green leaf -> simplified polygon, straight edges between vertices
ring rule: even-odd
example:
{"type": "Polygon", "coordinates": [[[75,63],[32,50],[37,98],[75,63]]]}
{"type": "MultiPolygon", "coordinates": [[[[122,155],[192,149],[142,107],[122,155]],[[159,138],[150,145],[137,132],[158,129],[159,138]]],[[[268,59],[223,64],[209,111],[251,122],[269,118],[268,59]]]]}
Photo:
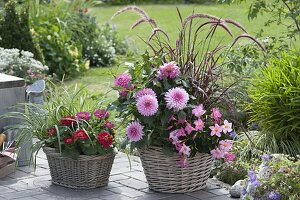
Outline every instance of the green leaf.
{"type": "Polygon", "coordinates": [[[167,156],[171,156],[175,153],[174,152],[173,148],[168,145],[164,145],[162,148],[163,153],[167,156]]]}

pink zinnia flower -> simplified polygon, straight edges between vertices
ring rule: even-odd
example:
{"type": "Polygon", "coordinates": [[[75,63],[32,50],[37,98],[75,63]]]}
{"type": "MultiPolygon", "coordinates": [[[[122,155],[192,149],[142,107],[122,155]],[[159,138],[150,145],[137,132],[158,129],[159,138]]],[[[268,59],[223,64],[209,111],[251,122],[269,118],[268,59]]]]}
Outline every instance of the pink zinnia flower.
{"type": "Polygon", "coordinates": [[[216,126],[212,126],[208,127],[211,129],[211,136],[217,135],[215,136],[220,137],[221,137],[222,126],[220,126],[217,124],[214,125],[216,126]]]}
{"type": "Polygon", "coordinates": [[[185,145],[185,143],[183,143],[181,149],[179,150],[179,154],[182,155],[184,155],[188,157],[190,156],[191,150],[188,146],[185,145]]]}
{"type": "Polygon", "coordinates": [[[192,110],[192,114],[196,116],[196,117],[200,117],[207,111],[203,109],[203,104],[201,104],[199,105],[192,110]]]}
{"type": "Polygon", "coordinates": [[[174,111],[178,111],[184,109],[186,106],[189,99],[189,95],[188,94],[184,89],[177,87],[175,88],[169,89],[167,93],[165,95],[165,100],[167,104],[167,108],[170,109],[174,109],[174,111]]]}
{"type": "Polygon", "coordinates": [[[192,131],[193,131],[197,130],[193,127],[192,127],[190,123],[187,123],[186,128],[185,126],[185,131],[187,131],[187,134],[190,135],[192,131]]]}
{"type": "Polygon", "coordinates": [[[134,141],[135,142],[141,140],[143,136],[143,130],[144,126],[142,126],[139,122],[135,121],[129,124],[128,125],[126,129],[127,136],[130,141],[134,141]]]}
{"type": "Polygon", "coordinates": [[[228,133],[232,132],[232,123],[230,123],[226,120],[224,120],[224,125],[222,126],[224,134],[225,132],[225,135],[228,131],[228,133]]]}
{"type": "Polygon", "coordinates": [[[199,120],[194,121],[195,129],[197,131],[202,131],[204,128],[204,123],[201,119],[197,119],[199,120]]]}
{"type": "Polygon", "coordinates": [[[177,130],[175,130],[169,133],[169,139],[172,143],[173,144],[177,144],[177,143],[179,140],[177,136],[177,130]]]}
{"type": "Polygon", "coordinates": [[[168,62],[170,63],[166,63],[162,66],[160,66],[158,74],[158,78],[161,80],[165,78],[169,78],[173,79],[179,76],[180,72],[180,71],[179,67],[174,63],[176,62],[168,62]]]}
{"type": "Polygon", "coordinates": [[[111,122],[110,121],[106,121],[104,124],[105,127],[109,129],[113,129],[115,125],[111,122]]]}
{"type": "Polygon", "coordinates": [[[151,89],[149,88],[145,88],[141,90],[136,93],[136,99],[137,99],[145,95],[150,95],[154,97],[156,97],[156,93],[151,89]]]}
{"type": "Polygon", "coordinates": [[[91,116],[92,115],[88,112],[79,112],[75,115],[76,119],[81,120],[89,120],[91,116]]]}
{"type": "Polygon", "coordinates": [[[158,110],[158,102],[156,98],[156,97],[149,95],[145,95],[137,99],[137,108],[139,113],[144,116],[151,116],[155,115],[155,114],[158,110]]]}
{"type": "Polygon", "coordinates": [[[127,90],[125,89],[123,89],[119,91],[119,95],[122,99],[126,99],[127,95],[127,90]]]}
{"type": "Polygon", "coordinates": [[[212,109],[211,117],[216,121],[218,121],[222,116],[222,114],[220,112],[218,108],[212,108],[212,109]]]}
{"type": "Polygon", "coordinates": [[[122,88],[127,88],[129,87],[129,83],[131,80],[131,76],[129,74],[125,73],[122,73],[120,74],[116,77],[114,82],[115,86],[124,87],[122,88]]]}
{"type": "Polygon", "coordinates": [[[222,150],[224,152],[229,151],[231,149],[232,145],[232,140],[222,140],[219,142],[219,146],[220,150],[222,150]]]}
{"type": "Polygon", "coordinates": [[[94,116],[100,119],[107,118],[109,117],[109,114],[106,110],[102,109],[98,109],[94,112],[94,116]]]}
{"type": "Polygon", "coordinates": [[[224,154],[225,162],[233,161],[235,158],[235,154],[233,153],[225,152],[224,154]]]}
{"type": "Polygon", "coordinates": [[[219,159],[223,158],[224,154],[222,151],[221,152],[219,148],[215,148],[217,149],[210,150],[212,151],[210,152],[213,157],[213,158],[218,159],[219,159]]]}

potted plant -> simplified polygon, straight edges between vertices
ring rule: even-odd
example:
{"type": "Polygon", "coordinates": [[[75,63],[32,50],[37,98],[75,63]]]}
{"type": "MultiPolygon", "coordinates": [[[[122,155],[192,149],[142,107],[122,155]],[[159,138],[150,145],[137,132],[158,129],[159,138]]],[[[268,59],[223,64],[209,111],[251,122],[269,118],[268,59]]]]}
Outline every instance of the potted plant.
{"type": "Polygon", "coordinates": [[[48,95],[45,105],[26,104],[25,114],[15,113],[10,113],[7,117],[18,116],[23,118],[23,124],[19,126],[19,135],[23,138],[31,134],[39,140],[33,144],[32,149],[33,156],[42,148],[46,155],[48,160],[52,181],[55,184],[71,188],[86,189],[95,188],[107,185],[111,169],[115,155],[114,150],[114,124],[109,119],[110,114],[105,109],[101,108],[101,103],[85,89],[76,87],[72,88],[67,88],[55,85],[48,95]]]}
{"type": "MultiPolygon", "coordinates": [[[[131,6],[118,11],[115,15],[128,11],[135,11],[142,17],[132,26],[133,28],[144,22],[148,23],[153,27],[153,31],[147,43],[152,51],[152,54],[146,52],[142,57],[142,61],[131,65],[128,72],[117,75],[115,79],[115,88],[119,93],[119,99],[111,104],[111,109],[116,108],[120,113],[120,117],[129,121],[126,130],[127,137],[123,145],[125,147],[130,143],[130,149],[138,148],[144,170],[150,189],[157,191],[171,193],[182,193],[195,191],[204,188],[212,167],[213,159],[223,159],[227,161],[233,160],[235,156],[230,150],[233,143],[231,139],[234,135],[232,123],[224,118],[221,110],[228,111],[231,105],[228,96],[231,84],[226,86],[223,77],[222,49],[226,47],[217,44],[213,39],[214,33],[221,28],[231,35],[231,31],[226,24],[231,24],[244,31],[242,26],[232,20],[223,20],[213,16],[204,14],[194,14],[183,19],[178,11],[182,27],[179,32],[179,37],[176,41],[175,47],[171,45],[167,33],[158,27],[156,22],[140,8],[131,6]],[[198,41],[197,33],[208,31],[204,40],[198,41]],[[192,21],[197,19],[207,21],[194,27],[192,21]]],[[[241,38],[246,37],[252,39],[259,44],[253,37],[243,34],[234,39],[234,44],[241,38]]]]}

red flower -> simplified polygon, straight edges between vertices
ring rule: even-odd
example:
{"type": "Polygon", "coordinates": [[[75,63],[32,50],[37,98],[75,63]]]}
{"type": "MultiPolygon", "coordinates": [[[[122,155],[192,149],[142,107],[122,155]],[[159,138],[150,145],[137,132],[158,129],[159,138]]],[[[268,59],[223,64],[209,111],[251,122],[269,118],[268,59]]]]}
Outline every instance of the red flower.
{"type": "Polygon", "coordinates": [[[50,128],[47,130],[47,132],[49,137],[52,137],[56,135],[57,133],[56,128],[54,127],[50,128]]]}
{"type": "Polygon", "coordinates": [[[75,140],[71,137],[67,137],[65,138],[64,139],[64,143],[68,145],[68,144],[72,144],[74,141],[75,140]]]}
{"type": "Polygon", "coordinates": [[[109,148],[112,143],[113,139],[113,137],[108,133],[104,131],[102,132],[100,132],[97,137],[99,143],[105,148],[109,148]]]}
{"type": "Polygon", "coordinates": [[[106,121],[104,124],[105,127],[109,129],[113,129],[115,125],[111,122],[110,121],[106,121]]]}
{"type": "Polygon", "coordinates": [[[73,116],[67,116],[63,117],[60,121],[60,124],[64,126],[70,126],[74,123],[75,117],[73,116]]]}
{"type": "Polygon", "coordinates": [[[80,129],[78,130],[74,133],[74,139],[78,139],[85,140],[88,138],[87,133],[83,130],[80,129]]]}

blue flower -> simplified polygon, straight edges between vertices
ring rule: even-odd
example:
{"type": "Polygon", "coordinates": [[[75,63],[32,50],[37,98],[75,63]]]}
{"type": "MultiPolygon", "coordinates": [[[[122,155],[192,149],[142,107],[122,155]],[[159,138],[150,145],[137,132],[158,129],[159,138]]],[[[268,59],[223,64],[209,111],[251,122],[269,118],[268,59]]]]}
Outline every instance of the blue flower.
{"type": "Polygon", "coordinates": [[[280,200],[281,198],[281,194],[280,193],[275,191],[271,191],[268,196],[270,198],[268,199],[275,200],[280,200]]]}
{"type": "Polygon", "coordinates": [[[260,185],[260,183],[257,179],[257,177],[254,171],[250,170],[249,172],[248,170],[248,174],[251,184],[255,187],[261,186],[260,185]]]}
{"type": "Polygon", "coordinates": [[[237,136],[236,132],[233,131],[229,133],[229,136],[233,139],[235,139],[237,136]]]}
{"type": "Polygon", "coordinates": [[[266,164],[269,160],[270,160],[271,156],[267,154],[264,153],[261,157],[266,164]]]}

